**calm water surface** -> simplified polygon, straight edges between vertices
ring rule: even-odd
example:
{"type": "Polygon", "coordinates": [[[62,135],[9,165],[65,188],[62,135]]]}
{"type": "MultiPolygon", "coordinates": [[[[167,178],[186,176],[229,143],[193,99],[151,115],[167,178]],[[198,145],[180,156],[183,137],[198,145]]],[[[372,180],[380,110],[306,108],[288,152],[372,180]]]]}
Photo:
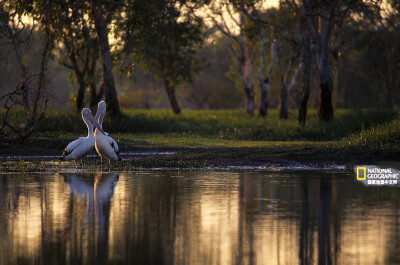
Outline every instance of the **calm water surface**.
{"type": "Polygon", "coordinates": [[[56,174],[0,175],[0,264],[214,264],[225,265],[238,264],[398,264],[400,244],[400,188],[366,187],[354,180],[353,174],[308,172],[296,173],[275,173],[199,172],[149,172],[101,174],[56,174]]]}

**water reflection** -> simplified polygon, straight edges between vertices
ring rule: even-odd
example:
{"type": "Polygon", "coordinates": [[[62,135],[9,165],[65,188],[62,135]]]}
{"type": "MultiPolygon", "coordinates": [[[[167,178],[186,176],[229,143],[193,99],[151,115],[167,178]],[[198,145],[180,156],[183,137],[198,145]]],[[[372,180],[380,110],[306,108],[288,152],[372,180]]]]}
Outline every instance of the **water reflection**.
{"type": "Polygon", "coordinates": [[[108,247],[109,221],[111,204],[111,200],[114,190],[119,178],[118,174],[114,173],[110,174],[99,174],[94,177],[91,175],[64,174],[64,179],[71,191],[73,199],[76,200],[77,205],[85,205],[83,214],[81,209],[77,209],[79,217],[84,217],[79,219],[76,225],[79,229],[73,231],[74,238],[81,249],[74,248],[69,250],[69,259],[74,264],[81,262],[83,258],[89,260],[91,264],[98,264],[107,263],[108,259],[108,247]]]}
{"type": "Polygon", "coordinates": [[[134,174],[125,174],[5,175],[0,175],[0,264],[99,264],[103,263],[134,264],[375,264],[400,264],[398,253],[400,245],[400,221],[399,204],[400,192],[398,188],[366,187],[354,181],[352,176],[344,174],[310,173],[285,174],[279,173],[142,172],[134,174]]]}

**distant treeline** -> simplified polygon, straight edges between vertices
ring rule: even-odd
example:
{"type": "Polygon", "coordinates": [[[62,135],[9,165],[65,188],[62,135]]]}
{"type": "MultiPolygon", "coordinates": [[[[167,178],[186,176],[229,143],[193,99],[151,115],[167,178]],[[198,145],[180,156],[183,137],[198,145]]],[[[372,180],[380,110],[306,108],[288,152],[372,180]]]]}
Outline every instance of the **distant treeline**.
{"type": "Polygon", "coordinates": [[[170,106],[177,115],[182,107],[190,109],[223,109],[243,107],[248,115],[268,116],[268,108],[279,108],[280,118],[287,119],[289,108],[299,108],[299,123],[305,125],[307,107],[318,107],[320,121],[333,119],[335,108],[391,107],[399,103],[400,69],[400,2],[393,0],[386,2],[371,0],[334,0],[324,1],[292,0],[280,1],[279,6],[266,9],[264,1],[254,1],[112,0],[79,1],[75,0],[38,1],[10,0],[0,2],[0,55],[2,70],[0,74],[0,98],[3,105],[9,91],[16,90],[13,101],[28,109],[32,108],[29,77],[41,72],[48,73],[41,83],[51,102],[70,102],[78,111],[85,106],[95,106],[99,100],[104,98],[112,115],[120,115],[120,108],[163,108],[170,106]]]}

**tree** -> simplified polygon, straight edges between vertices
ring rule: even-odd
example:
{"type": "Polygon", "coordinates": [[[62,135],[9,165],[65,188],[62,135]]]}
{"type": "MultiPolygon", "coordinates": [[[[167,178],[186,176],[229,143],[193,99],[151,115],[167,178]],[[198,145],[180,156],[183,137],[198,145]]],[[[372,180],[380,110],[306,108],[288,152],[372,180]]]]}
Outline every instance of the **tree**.
{"type": "MultiPolygon", "coordinates": [[[[4,94],[0,96],[0,101],[4,101],[4,106],[0,116],[0,135],[5,139],[2,141],[12,141],[16,140],[21,143],[37,129],[39,122],[44,116],[47,109],[49,97],[46,81],[47,64],[51,55],[54,39],[54,34],[50,22],[52,18],[49,12],[53,7],[53,3],[41,3],[35,6],[27,5],[20,1],[9,1],[0,3],[0,33],[8,39],[6,46],[10,45],[15,52],[15,57],[21,68],[21,76],[14,89],[10,89],[4,94]],[[26,64],[22,62],[21,44],[25,45],[32,40],[35,33],[34,29],[39,22],[40,24],[40,32],[42,43],[39,70],[35,74],[30,73],[26,64]],[[30,15],[33,19],[30,30],[23,21],[22,15],[30,15]],[[21,114],[21,107],[24,108],[23,116],[15,120],[15,117],[21,114]],[[28,29],[29,33],[25,38],[22,37],[28,29]],[[43,16],[38,14],[44,14],[43,16]]],[[[8,58],[7,54],[4,58],[8,58]]]]}
{"type": "Polygon", "coordinates": [[[304,70],[303,71],[303,84],[300,98],[299,111],[298,120],[300,125],[304,127],[306,123],[307,105],[308,100],[310,92],[310,83],[311,61],[311,47],[308,24],[303,15],[300,19],[301,36],[302,36],[301,42],[302,54],[302,61],[304,70]]]}
{"type": "Polygon", "coordinates": [[[263,30],[261,25],[259,25],[260,31],[260,49],[261,55],[259,67],[257,73],[258,80],[260,87],[261,95],[260,97],[259,114],[264,117],[267,115],[268,105],[268,97],[271,77],[272,71],[276,63],[277,53],[277,47],[280,43],[276,40],[271,43],[271,58],[267,73],[264,78],[264,73],[266,52],[265,42],[263,34],[263,30]]]}
{"type": "Polygon", "coordinates": [[[279,68],[281,85],[280,96],[280,119],[288,119],[288,103],[290,94],[298,79],[302,71],[302,63],[300,63],[293,75],[293,66],[299,54],[298,49],[297,41],[295,41],[294,21],[295,17],[287,6],[281,3],[279,9],[274,8],[270,8],[261,13],[262,5],[262,1],[248,2],[247,5],[237,5],[236,7],[249,17],[250,19],[258,25],[259,31],[259,37],[261,45],[260,52],[260,63],[258,71],[258,77],[261,91],[260,112],[260,116],[265,116],[267,112],[268,100],[268,92],[270,84],[271,75],[273,67],[277,64],[279,68]],[[265,58],[265,47],[264,32],[268,32],[271,40],[271,59],[266,76],[267,77],[263,77],[265,58]],[[285,63],[287,66],[287,71],[284,70],[285,63]],[[294,54],[289,56],[286,54],[294,54]]]}
{"type": "Polygon", "coordinates": [[[68,54],[65,56],[60,56],[59,61],[60,64],[74,71],[75,78],[78,83],[78,87],[76,99],[76,108],[79,113],[84,106],[85,93],[88,87],[90,91],[90,106],[94,107],[104,94],[104,88],[97,92],[96,71],[97,61],[99,57],[98,43],[97,42],[96,35],[89,17],[85,15],[89,9],[89,7],[87,3],[79,1],[68,1],[66,10],[62,14],[64,23],[62,25],[62,29],[57,32],[58,40],[64,44],[64,49],[61,48],[60,54],[64,51],[68,54]]]}
{"type": "Polygon", "coordinates": [[[185,1],[169,0],[171,1],[154,0],[150,1],[133,1],[126,10],[128,14],[127,19],[121,22],[120,27],[125,30],[124,37],[124,48],[125,52],[132,54],[134,59],[137,64],[158,79],[162,80],[172,109],[177,115],[182,111],[175,96],[176,87],[185,82],[191,82],[199,70],[199,63],[196,58],[196,54],[202,43],[202,20],[192,16],[189,12],[183,13],[185,1]]]}
{"type": "MultiPolygon", "coordinates": [[[[109,23],[109,20],[106,20],[104,16],[103,5],[104,4],[102,0],[92,0],[91,3],[91,15],[92,15],[96,30],[98,39],[98,43],[101,57],[101,61],[103,76],[102,82],[104,87],[105,96],[105,100],[107,104],[107,109],[112,116],[120,115],[121,113],[118,100],[112,71],[113,65],[110,47],[108,37],[109,33],[107,27],[109,23]]],[[[109,4],[107,8],[110,8],[109,4]]]]}
{"type": "Polygon", "coordinates": [[[243,86],[246,97],[246,105],[245,109],[246,113],[252,116],[254,113],[255,104],[254,103],[255,93],[254,89],[253,62],[255,55],[253,46],[246,35],[245,30],[246,24],[248,20],[244,12],[244,4],[242,0],[239,4],[221,1],[217,3],[215,3],[211,6],[212,14],[209,15],[213,22],[215,27],[223,34],[227,37],[231,53],[236,61],[237,67],[242,79],[243,86]],[[239,30],[239,34],[237,36],[228,24],[226,20],[230,20],[239,30]],[[240,17],[235,16],[234,11],[235,13],[240,17]]]}
{"type": "Polygon", "coordinates": [[[369,13],[379,14],[379,2],[371,0],[365,1],[357,0],[353,1],[343,0],[334,0],[311,3],[307,0],[303,0],[304,14],[310,26],[310,35],[317,48],[317,63],[319,72],[320,84],[320,99],[318,112],[320,121],[328,121],[334,117],[332,101],[332,96],[334,85],[332,65],[332,59],[336,60],[339,56],[339,52],[344,41],[343,36],[343,29],[349,22],[355,18],[362,18],[369,13]],[[351,12],[354,16],[350,16],[351,12]]]}

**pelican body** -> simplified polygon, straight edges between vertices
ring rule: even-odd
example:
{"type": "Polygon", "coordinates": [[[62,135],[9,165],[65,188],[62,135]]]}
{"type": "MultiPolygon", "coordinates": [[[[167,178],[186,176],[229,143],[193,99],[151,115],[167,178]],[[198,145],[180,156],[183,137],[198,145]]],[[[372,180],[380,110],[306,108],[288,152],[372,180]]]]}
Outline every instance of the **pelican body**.
{"type": "Polygon", "coordinates": [[[75,160],[76,166],[77,168],[77,160],[81,158],[82,166],[84,166],[83,159],[93,148],[95,143],[95,139],[93,129],[93,125],[99,130],[99,134],[105,134],[101,127],[93,117],[91,112],[89,108],[84,108],[81,113],[82,113],[82,117],[85,123],[88,128],[88,137],[81,137],[73,141],[67,145],[63,152],[62,157],[60,157],[61,162],[62,161],[75,160]]]}
{"type": "MultiPolygon", "coordinates": [[[[103,158],[109,159],[109,164],[111,160],[117,161],[121,161],[123,159],[119,155],[119,148],[116,141],[107,133],[101,133],[101,131],[96,129],[94,133],[95,139],[95,148],[97,152],[100,155],[102,163],[103,158]]],[[[106,102],[102,101],[98,103],[98,108],[95,119],[99,125],[102,131],[102,125],[103,121],[106,111],[106,102]]]]}

